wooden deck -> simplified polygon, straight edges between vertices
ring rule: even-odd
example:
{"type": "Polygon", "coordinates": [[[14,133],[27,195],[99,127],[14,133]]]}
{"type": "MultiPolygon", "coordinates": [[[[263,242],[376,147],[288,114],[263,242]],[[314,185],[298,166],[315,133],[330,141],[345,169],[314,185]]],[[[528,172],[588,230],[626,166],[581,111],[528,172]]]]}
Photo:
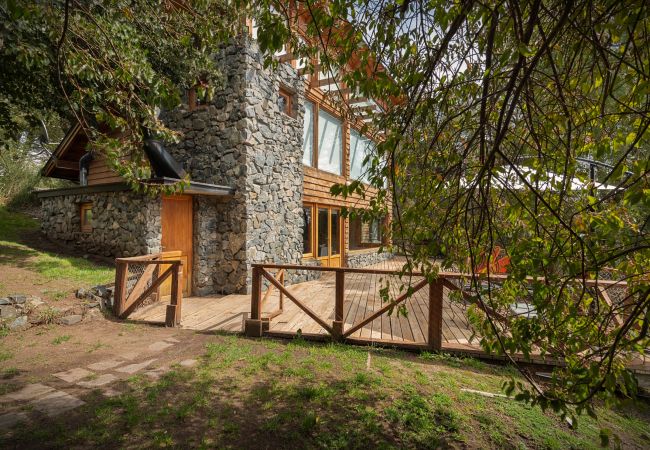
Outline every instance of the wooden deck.
{"type": "MultiPolygon", "coordinates": [[[[385,314],[364,326],[349,337],[351,342],[385,344],[408,348],[426,348],[429,311],[428,289],[424,288],[405,301],[406,315],[393,312],[390,316],[385,314]]],[[[250,318],[251,294],[223,295],[183,298],[181,327],[204,332],[244,332],[244,321],[250,318]]],[[[419,277],[401,281],[394,275],[346,272],[344,298],[344,328],[348,329],[384,306],[380,293],[380,289],[388,289],[391,299],[399,297],[405,287],[416,284],[423,279],[419,277]]],[[[467,319],[467,304],[449,296],[449,289],[443,288],[442,350],[504,361],[507,357],[485,354],[479,346],[479,338],[475,336],[467,319]]],[[[334,319],[335,295],[335,272],[322,272],[319,279],[287,286],[289,292],[327,323],[331,324],[334,319]]],[[[299,333],[314,338],[330,339],[328,332],[285,296],[283,312],[270,320],[268,334],[278,336],[290,336],[299,333]]],[[[155,303],[136,310],[128,319],[140,322],[165,323],[167,304],[155,303]]],[[[262,305],[262,318],[267,317],[278,309],[279,294],[276,288],[262,305]]],[[[383,263],[368,267],[368,269],[400,270],[404,260],[394,259],[383,263]]],[[[639,373],[650,374],[650,362],[644,358],[633,361],[630,368],[639,373]]],[[[559,364],[559,360],[532,355],[530,362],[545,364],[559,364]]],[[[526,361],[522,356],[513,359],[526,361]]]]}
{"type": "MultiPolygon", "coordinates": [[[[239,332],[243,330],[244,320],[248,318],[251,306],[251,295],[233,295],[219,296],[215,295],[206,297],[191,297],[183,299],[181,327],[201,331],[224,331],[239,332]]],[[[422,289],[404,303],[407,315],[399,314],[396,309],[392,314],[379,317],[353,334],[352,338],[381,342],[391,341],[398,344],[425,344],[428,325],[428,289],[422,289]]],[[[359,273],[346,273],[345,286],[344,320],[346,329],[384,306],[380,293],[381,288],[388,289],[392,298],[399,296],[405,284],[395,276],[359,273]]],[[[330,324],[334,320],[335,276],[333,272],[323,272],[318,280],[299,283],[288,287],[289,291],[330,324]]],[[[472,332],[466,317],[465,305],[449,299],[445,288],[443,310],[443,345],[450,348],[473,350],[479,349],[477,339],[472,343],[472,332]]],[[[292,302],[284,298],[284,312],[270,321],[270,333],[328,334],[325,330],[292,302]]],[[[149,322],[165,322],[165,304],[157,303],[142,308],[131,314],[130,319],[149,322]]],[[[279,302],[279,294],[276,289],[263,305],[263,317],[277,309],[279,302]]],[[[369,267],[377,269],[394,270],[401,268],[403,261],[395,259],[369,267]]],[[[422,278],[412,277],[410,284],[416,284],[422,278]]]]}

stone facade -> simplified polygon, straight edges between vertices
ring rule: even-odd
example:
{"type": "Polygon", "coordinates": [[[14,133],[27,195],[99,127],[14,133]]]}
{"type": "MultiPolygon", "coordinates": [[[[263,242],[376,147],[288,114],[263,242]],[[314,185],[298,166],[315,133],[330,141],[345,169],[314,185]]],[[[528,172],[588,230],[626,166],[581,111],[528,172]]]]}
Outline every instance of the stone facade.
{"type": "MultiPolygon", "coordinates": [[[[171,128],[182,133],[179,142],[165,147],[184,166],[192,181],[232,187],[235,193],[229,197],[193,195],[193,293],[199,295],[214,293],[228,294],[249,291],[251,282],[251,264],[259,263],[312,264],[303,260],[303,174],[302,145],[304,105],[304,78],[287,63],[274,68],[265,68],[257,43],[242,36],[215,56],[224,74],[223,88],[214,95],[213,100],[190,111],[187,106],[162,112],[161,119],[171,128]],[[278,100],[281,88],[293,96],[290,115],[279,109],[278,100]]],[[[133,256],[161,251],[161,201],[126,191],[85,194],[47,196],[43,198],[43,230],[50,238],[76,244],[88,252],[112,256],[133,256]],[[93,202],[93,233],[81,233],[79,207],[84,202],[93,202]]],[[[353,268],[389,259],[390,254],[371,253],[349,255],[346,262],[353,268]]],[[[291,271],[285,282],[291,283],[318,278],[321,272],[291,271]]]]}
{"type": "Polygon", "coordinates": [[[346,258],[347,266],[352,268],[363,267],[379,263],[393,258],[395,254],[388,252],[384,252],[380,253],[377,251],[368,252],[364,251],[365,252],[354,253],[348,254],[346,258]]]}
{"type": "Polygon", "coordinates": [[[109,192],[52,196],[42,198],[42,230],[48,238],[74,245],[89,253],[115,257],[123,257],[160,252],[161,232],[160,207],[161,203],[159,199],[154,199],[128,191],[109,192]],[[80,213],[81,203],[92,203],[92,232],[87,233],[81,232],[80,213]]]}
{"type": "Polygon", "coordinates": [[[255,42],[244,37],[223,50],[217,57],[225,77],[224,88],[215,94],[213,101],[192,111],[182,108],[163,113],[162,118],[170,127],[184,134],[179,143],[168,148],[176,160],[182,163],[193,181],[232,186],[236,193],[227,203],[197,196],[195,202],[195,231],[194,288],[198,294],[213,292],[228,293],[245,291],[250,286],[251,263],[299,263],[302,257],[302,136],[304,103],[303,96],[303,79],[286,63],[275,70],[264,68],[262,58],[255,42]],[[277,103],[280,85],[295,93],[293,118],[279,111],[277,103]]]}

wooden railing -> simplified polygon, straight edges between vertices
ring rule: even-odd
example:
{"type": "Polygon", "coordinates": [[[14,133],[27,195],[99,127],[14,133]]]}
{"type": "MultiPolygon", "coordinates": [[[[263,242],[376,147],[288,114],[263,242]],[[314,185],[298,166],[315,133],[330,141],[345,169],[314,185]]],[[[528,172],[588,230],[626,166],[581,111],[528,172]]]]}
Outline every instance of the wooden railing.
{"type": "MultiPolygon", "coordinates": [[[[502,322],[507,323],[511,317],[493,310],[477,301],[476,295],[465,289],[462,284],[471,276],[469,274],[450,272],[440,272],[435,280],[429,281],[423,273],[416,272],[405,275],[416,280],[406,291],[367,316],[346,327],[344,319],[345,311],[345,274],[372,274],[386,276],[397,276],[404,275],[401,271],[357,268],[339,268],[312,266],[269,264],[252,264],[252,277],[251,316],[245,323],[245,333],[250,336],[261,336],[270,329],[270,320],[283,312],[282,299],[280,309],[264,317],[262,311],[274,288],[293,303],[328,333],[335,340],[352,339],[352,335],[414,296],[419,291],[428,287],[428,319],[425,342],[417,345],[434,350],[441,350],[443,345],[443,287],[453,291],[459,291],[467,304],[474,304],[502,322]],[[334,316],[331,322],[321,317],[303,301],[287,289],[284,284],[284,276],[289,270],[298,271],[335,272],[334,316]],[[271,285],[263,297],[262,295],[264,279],[271,285]],[[268,270],[278,270],[275,276],[268,270]]],[[[596,294],[613,309],[614,305],[608,295],[606,290],[612,287],[627,287],[625,282],[605,280],[574,280],[596,290],[596,294]]],[[[502,283],[507,279],[507,275],[499,274],[480,274],[479,278],[483,281],[493,283],[502,283]]],[[[616,320],[620,322],[623,317],[617,316],[616,320]]],[[[536,280],[529,277],[528,283],[536,280]]]]}
{"type": "MultiPolygon", "coordinates": [[[[398,275],[399,271],[376,270],[368,269],[337,268],[314,266],[284,265],[271,265],[253,264],[251,307],[251,318],[245,322],[245,333],[250,336],[261,336],[269,327],[268,317],[262,317],[262,309],[264,301],[262,295],[263,278],[265,279],[283,295],[292,302],[330,334],[336,340],[344,340],[349,338],[357,331],[393,309],[405,301],[418,291],[428,286],[429,292],[429,314],[427,338],[427,345],[432,349],[442,349],[442,317],[443,295],[443,280],[439,279],[429,282],[425,279],[417,283],[407,292],[394,299],[372,314],[346,328],[344,321],[345,287],[345,273],[358,273],[392,275],[398,275]],[[297,298],[276,278],[266,269],[278,269],[283,275],[289,270],[335,272],[334,320],[330,323],[321,317],[302,301],[297,298]]],[[[268,290],[265,299],[270,294],[268,290]]]]}
{"type": "Polygon", "coordinates": [[[171,276],[170,303],[166,309],[165,325],[171,327],[179,325],[181,319],[183,262],[179,259],[173,259],[177,252],[168,252],[148,255],[116,259],[116,273],[114,303],[114,314],[124,320],[148,298],[159,299],[161,286],[171,276]],[[140,269],[134,272],[134,268],[140,269]]]}

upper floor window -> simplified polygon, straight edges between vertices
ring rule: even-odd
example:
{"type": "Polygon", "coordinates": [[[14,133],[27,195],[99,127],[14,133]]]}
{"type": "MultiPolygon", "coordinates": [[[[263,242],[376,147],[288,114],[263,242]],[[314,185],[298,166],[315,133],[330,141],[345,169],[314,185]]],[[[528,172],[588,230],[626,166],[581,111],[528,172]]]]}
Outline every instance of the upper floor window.
{"type": "Polygon", "coordinates": [[[372,152],[373,144],[371,140],[363,136],[355,130],[351,128],[350,135],[350,178],[357,179],[368,183],[369,179],[367,172],[367,165],[364,165],[365,158],[372,152]]]}
{"type": "Polygon", "coordinates": [[[303,124],[303,164],[313,166],[314,138],[314,103],[305,100],[305,111],[303,124]]]}
{"type": "Polygon", "coordinates": [[[343,148],[342,127],[341,121],[319,108],[318,119],[318,168],[322,170],[341,175],[342,173],[342,150],[343,148]]]}

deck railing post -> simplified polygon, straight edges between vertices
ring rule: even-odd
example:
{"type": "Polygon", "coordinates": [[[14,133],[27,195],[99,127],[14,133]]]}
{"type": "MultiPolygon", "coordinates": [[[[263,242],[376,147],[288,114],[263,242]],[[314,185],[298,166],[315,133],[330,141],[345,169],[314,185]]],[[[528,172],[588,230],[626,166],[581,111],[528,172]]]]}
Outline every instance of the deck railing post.
{"type": "Polygon", "coordinates": [[[126,293],[128,273],[128,263],[117,261],[116,264],[116,277],[114,297],[113,311],[116,316],[120,317],[124,310],[124,304],[126,297],[126,293]]]}
{"type": "Polygon", "coordinates": [[[245,321],[245,335],[252,337],[261,337],[263,333],[263,321],[261,320],[262,302],[262,267],[253,267],[252,272],[251,312],[251,317],[245,321]]]}
{"type": "Polygon", "coordinates": [[[428,338],[427,342],[430,349],[438,351],[442,349],[442,324],[443,302],[443,284],[441,279],[438,279],[429,283],[429,306],[428,329],[428,338]]]}
{"type": "Polygon", "coordinates": [[[173,327],[180,324],[181,318],[182,294],[183,287],[182,284],[182,279],[183,271],[182,262],[173,263],[172,274],[171,299],[169,306],[167,304],[166,315],[166,326],[173,327]]]}
{"type": "MultiPolygon", "coordinates": [[[[284,294],[281,290],[279,293],[279,310],[282,311],[284,310],[284,294]]],[[[281,286],[285,286],[285,271],[281,270],[279,282],[283,285],[281,286]]]]}
{"type": "Polygon", "coordinates": [[[340,340],[344,331],[343,329],[344,321],[343,323],[344,305],[345,279],[345,271],[341,269],[336,271],[335,286],[335,315],[332,327],[333,331],[333,338],[336,340],[340,340]]]}

